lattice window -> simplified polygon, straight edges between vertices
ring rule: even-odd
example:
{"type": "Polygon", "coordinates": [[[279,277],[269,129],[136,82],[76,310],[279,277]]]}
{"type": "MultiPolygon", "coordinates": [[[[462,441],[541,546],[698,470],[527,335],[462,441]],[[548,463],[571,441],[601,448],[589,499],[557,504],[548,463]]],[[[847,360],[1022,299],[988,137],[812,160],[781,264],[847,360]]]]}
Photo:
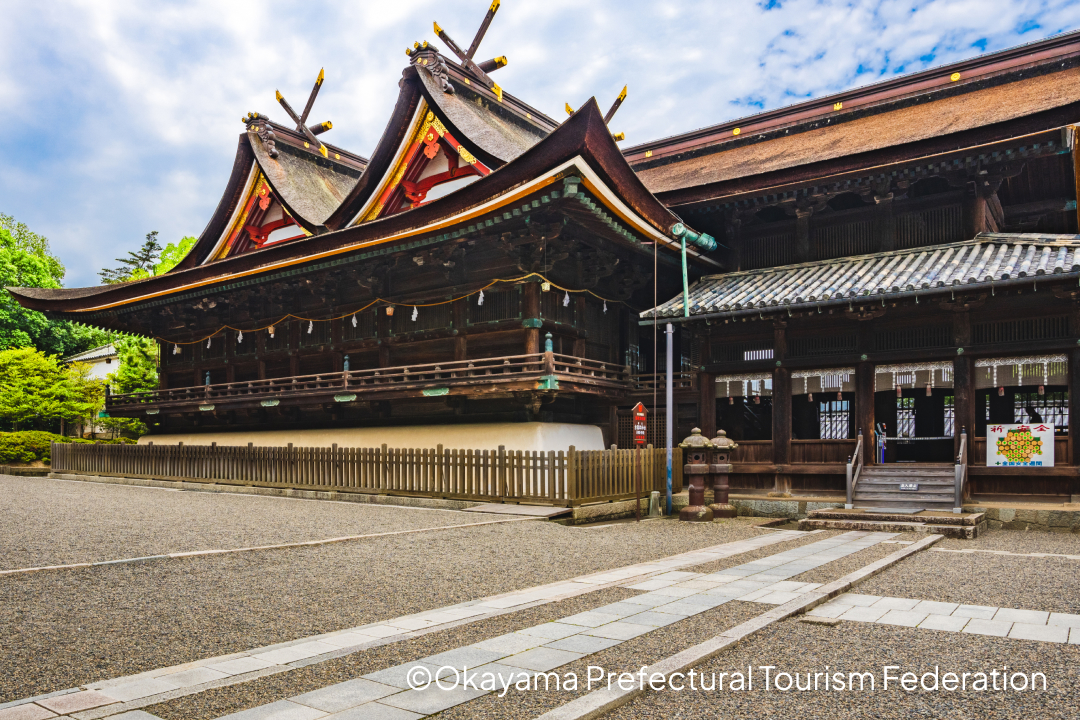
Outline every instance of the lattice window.
{"type": "Polygon", "coordinates": [[[719,341],[713,343],[711,356],[714,362],[727,363],[773,359],[774,351],[771,341],[734,342],[734,343],[719,341]]]}
{"type": "Polygon", "coordinates": [[[352,341],[375,337],[377,333],[377,312],[373,309],[369,309],[355,314],[356,326],[353,326],[353,316],[346,317],[341,320],[341,333],[343,341],[352,341]]]}
{"type": "Polygon", "coordinates": [[[566,304],[566,293],[555,290],[542,293],[541,300],[541,315],[547,320],[569,325],[573,325],[575,321],[575,302],[573,298],[566,304]]]}
{"type": "Polygon", "coordinates": [[[503,290],[484,290],[485,299],[483,305],[478,304],[478,296],[473,296],[467,299],[468,304],[468,323],[474,324],[514,319],[521,319],[520,292],[515,288],[503,290]]]}
{"type": "Polygon", "coordinates": [[[849,400],[832,400],[819,403],[819,426],[821,439],[847,439],[850,434],[850,418],[851,410],[849,400]]]}
{"type": "MultiPolygon", "coordinates": [[[[666,415],[663,407],[648,411],[646,426],[646,445],[650,444],[655,448],[666,447],[666,415]]],[[[618,426],[616,442],[619,448],[632,448],[636,447],[633,441],[633,418],[630,412],[620,411],[618,415],[618,426]]],[[[679,438],[672,438],[675,443],[681,442],[679,438]]]]}
{"type": "Polygon", "coordinates": [[[897,418],[896,437],[915,437],[915,406],[913,397],[896,397],[897,418]]]}
{"type": "Polygon", "coordinates": [[[204,341],[201,349],[201,356],[204,360],[211,359],[220,359],[225,357],[225,350],[227,341],[227,337],[224,333],[213,336],[209,341],[209,345],[204,341]]]}
{"type": "Polygon", "coordinates": [[[938,324],[918,327],[879,330],[874,333],[875,348],[879,351],[900,350],[919,348],[949,347],[953,345],[951,324],[938,324]]]}
{"type": "Polygon", "coordinates": [[[1069,337],[1069,325],[1067,316],[1054,316],[1005,321],[977,323],[972,326],[972,338],[974,344],[991,344],[1027,341],[1045,339],[1061,339],[1069,337]]]}
{"type": "Polygon", "coordinates": [[[814,233],[817,259],[826,259],[871,253],[876,250],[872,221],[867,220],[847,223],[835,223],[814,228],[814,233]]]}
{"type": "Polygon", "coordinates": [[[896,248],[901,249],[959,241],[964,238],[962,206],[957,204],[897,214],[896,219],[896,248]]]}
{"type": "Polygon", "coordinates": [[[413,308],[403,306],[396,308],[395,314],[391,318],[391,331],[396,335],[427,330],[450,328],[452,324],[452,303],[442,304],[416,308],[414,321],[413,308]]]}
{"type": "Polygon", "coordinates": [[[824,334],[812,337],[798,338],[790,338],[788,342],[788,349],[791,357],[813,357],[829,355],[848,354],[856,352],[857,346],[857,334],[824,334]]]}
{"type": "Polygon", "coordinates": [[[744,243],[743,258],[743,269],[749,269],[780,266],[793,263],[795,256],[795,244],[796,240],[794,231],[746,238],[744,243]]]}
{"type": "Polygon", "coordinates": [[[330,344],[332,322],[301,322],[300,343],[301,347],[312,347],[330,344]]]}
{"type": "Polygon", "coordinates": [[[245,356],[254,354],[257,348],[255,335],[251,333],[244,335],[241,341],[239,332],[230,331],[230,339],[233,349],[233,354],[237,356],[245,356]]]}
{"type": "Polygon", "coordinates": [[[1055,426],[1055,430],[1068,427],[1069,422],[1068,397],[1068,391],[1047,391],[1044,395],[1040,395],[1036,392],[1015,392],[1014,397],[1014,423],[1042,423],[1055,426]]]}

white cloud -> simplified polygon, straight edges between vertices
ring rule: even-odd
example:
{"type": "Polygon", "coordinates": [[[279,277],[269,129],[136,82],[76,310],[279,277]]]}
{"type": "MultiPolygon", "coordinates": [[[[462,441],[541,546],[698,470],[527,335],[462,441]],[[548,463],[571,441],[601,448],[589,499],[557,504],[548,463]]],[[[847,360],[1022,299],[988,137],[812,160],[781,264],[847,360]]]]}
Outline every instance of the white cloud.
{"type": "MultiPolygon", "coordinates": [[[[323,2],[177,0],[150,4],[111,0],[72,0],[33,4],[2,0],[5,21],[0,27],[0,207],[49,237],[69,269],[68,285],[92,284],[100,267],[139,243],[147,231],[157,229],[167,241],[201,232],[219,198],[231,168],[241,116],[254,109],[285,120],[272,95],[279,88],[294,105],[302,105],[321,66],[328,77],[314,109],[315,119],[335,122],[330,141],[365,155],[374,148],[393,106],[406,48],[415,40],[436,41],[430,23],[436,19],[460,44],[467,45],[488,4],[487,0],[323,2]]],[[[594,94],[604,110],[625,83],[631,92],[613,125],[635,144],[906,72],[1002,48],[1080,26],[1080,5],[1066,0],[935,0],[931,2],[804,0],[772,2],[617,2],[613,0],[505,0],[479,53],[485,57],[507,54],[511,64],[498,72],[501,86],[559,120],[564,101],[578,107],[594,94]]]]}

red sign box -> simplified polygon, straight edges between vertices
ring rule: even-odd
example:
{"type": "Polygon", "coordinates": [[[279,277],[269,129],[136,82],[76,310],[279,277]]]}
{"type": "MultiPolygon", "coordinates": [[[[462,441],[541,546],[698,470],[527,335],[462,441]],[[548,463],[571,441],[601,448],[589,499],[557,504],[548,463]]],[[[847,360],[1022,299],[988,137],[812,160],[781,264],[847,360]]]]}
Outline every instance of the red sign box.
{"type": "Polygon", "coordinates": [[[643,404],[639,402],[632,410],[633,418],[634,443],[639,446],[647,444],[647,413],[643,404]]]}

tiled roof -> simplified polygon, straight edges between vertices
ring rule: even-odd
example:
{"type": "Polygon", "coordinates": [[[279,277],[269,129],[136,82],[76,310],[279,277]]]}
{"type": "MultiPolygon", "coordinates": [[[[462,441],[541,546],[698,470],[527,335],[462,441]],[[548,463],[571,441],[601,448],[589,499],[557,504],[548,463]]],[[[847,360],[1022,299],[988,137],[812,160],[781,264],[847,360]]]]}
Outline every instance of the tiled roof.
{"type": "Polygon", "coordinates": [[[112,357],[117,357],[117,352],[111,343],[91,349],[75,355],[64,358],[62,362],[66,363],[73,362],[85,362],[112,357]]]}
{"type": "MultiPolygon", "coordinates": [[[[952,288],[972,289],[1003,281],[1045,275],[1051,276],[1080,271],[1080,235],[1007,234],[984,233],[969,241],[703,277],[689,291],[691,315],[756,312],[771,308],[843,303],[868,297],[879,298],[952,288]]],[[[682,294],[655,308],[658,317],[681,317],[683,312],[682,294]]],[[[641,313],[642,318],[653,318],[654,310],[641,313]]]]}

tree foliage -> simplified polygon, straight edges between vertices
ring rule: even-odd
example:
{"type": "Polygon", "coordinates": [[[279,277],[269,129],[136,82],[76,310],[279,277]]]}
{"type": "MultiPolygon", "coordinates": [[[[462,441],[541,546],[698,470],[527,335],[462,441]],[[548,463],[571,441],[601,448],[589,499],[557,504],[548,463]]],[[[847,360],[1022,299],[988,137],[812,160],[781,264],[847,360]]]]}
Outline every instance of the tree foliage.
{"type": "Polygon", "coordinates": [[[136,250],[127,252],[127,257],[115,259],[122,265],[118,268],[103,268],[99,274],[105,284],[117,284],[133,279],[140,279],[154,274],[154,269],[160,257],[162,248],[158,240],[158,230],[148,232],[142,246],[136,250]]]}
{"type": "MultiPolygon", "coordinates": [[[[24,347],[34,347],[48,354],[70,355],[109,341],[107,333],[67,321],[51,320],[41,313],[23,308],[8,293],[0,291],[0,350],[24,347]]],[[[65,273],[64,265],[50,253],[47,239],[29,230],[25,224],[17,222],[11,216],[0,214],[0,287],[24,287],[59,288],[65,273]]]]}
{"type": "Polygon", "coordinates": [[[0,351],[0,418],[15,429],[44,428],[61,419],[70,422],[88,422],[102,405],[103,384],[91,376],[89,365],[75,363],[65,366],[60,364],[56,356],[49,356],[30,347],[0,351]]]}

